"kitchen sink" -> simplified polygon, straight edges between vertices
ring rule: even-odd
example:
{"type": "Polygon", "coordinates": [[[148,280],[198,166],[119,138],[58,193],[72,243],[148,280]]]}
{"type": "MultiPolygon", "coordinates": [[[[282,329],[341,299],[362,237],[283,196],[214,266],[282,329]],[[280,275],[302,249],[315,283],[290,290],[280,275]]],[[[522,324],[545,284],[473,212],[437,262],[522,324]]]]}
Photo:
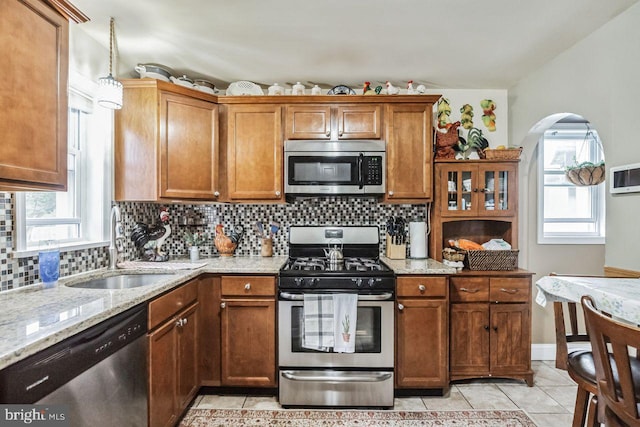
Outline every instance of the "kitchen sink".
{"type": "Polygon", "coordinates": [[[128,289],[151,285],[152,285],[175,276],[173,274],[159,273],[138,274],[125,273],[117,275],[91,279],[86,281],[70,284],[66,286],[77,288],[102,289],[128,289]]]}

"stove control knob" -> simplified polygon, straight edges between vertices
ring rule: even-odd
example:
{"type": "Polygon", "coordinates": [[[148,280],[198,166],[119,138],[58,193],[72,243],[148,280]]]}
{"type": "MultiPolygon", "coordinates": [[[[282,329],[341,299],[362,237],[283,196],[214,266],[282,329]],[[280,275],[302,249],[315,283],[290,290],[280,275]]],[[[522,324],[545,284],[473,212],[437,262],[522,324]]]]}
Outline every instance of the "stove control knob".
{"type": "Polygon", "coordinates": [[[370,287],[374,287],[375,281],[373,278],[370,278],[368,281],[369,288],[370,287]]]}
{"type": "Polygon", "coordinates": [[[309,286],[311,287],[317,284],[319,280],[316,278],[310,278],[309,281],[309,286]]]}
{"type": "Polygon", "coordinates": [[[362,286],[362,278],[357,278],[355,281],[358,288],[362,286]]]}
{"type": "Polygon", "coordinates": [[[302,278],[295,278],[294,281],[296,285],[297,286],[299,287],[303,285],[304,283],[304,279],[302,278]]]}

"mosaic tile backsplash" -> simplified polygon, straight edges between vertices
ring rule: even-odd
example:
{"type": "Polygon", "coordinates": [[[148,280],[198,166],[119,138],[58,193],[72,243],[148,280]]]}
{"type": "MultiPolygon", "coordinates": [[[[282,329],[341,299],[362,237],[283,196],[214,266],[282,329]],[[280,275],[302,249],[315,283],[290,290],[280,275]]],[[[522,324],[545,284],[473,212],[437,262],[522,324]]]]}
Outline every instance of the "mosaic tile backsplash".
{"type": "MultiPolygon", "coordinates": [[[[218,256],[218,252],[213,243],[215,225],[219,223],[225,225],[225,231],[229,232],[232,226],[242,226],[244,232],[236,250],[235,255],[260,255],[261,238],[254,229],[254,224],[259,221],[266,225],[276,222],[280,224],[280,230],[273,238],[273,255],[288,255],[287,230],[290,225],[376,225],[380,227],[381,253],[385,251],[384,225],[390,216],[401,216],[408,220],[425,220],[428,215],[428,205],[393,205],[381,204],[376,198],[358,198],[337,197],[300,199],[286,204],[223,204],[193,205],[185,204],[165,205],[170,215],[171,234],[162,248],[173,257],[188,257],[188,247],[184,239],[186,232],[205,232],[208,236],[200,251],[202,257],[218,256]]],[[[13,243],[13,193],[0,193],[0,292],[39,282],[37,256],[16,259],[11,254],[13,243]]],[[[124,258],[133,261],[141,257],[130,238],[131,229],[136,222],[155,224],[159,222],[160,205],[151,203],[127,203],[117,203],[121,210],[123,223],[127,237],[124,258]]],[[[96,248],[84,250],[61,252],[61,277],[108,266],[108,248],[96,248]]]]}

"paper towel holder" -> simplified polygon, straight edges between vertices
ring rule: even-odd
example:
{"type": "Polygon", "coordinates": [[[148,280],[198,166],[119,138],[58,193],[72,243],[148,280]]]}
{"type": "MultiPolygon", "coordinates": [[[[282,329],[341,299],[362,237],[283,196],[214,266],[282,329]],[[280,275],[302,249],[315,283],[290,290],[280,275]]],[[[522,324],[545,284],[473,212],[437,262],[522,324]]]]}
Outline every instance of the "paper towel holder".
{"type": "Polygon", "coordinates": [[[411,221],[409,224],[409,236],[410,246],[409,250],[410,254],[409,259],[424,259],[428,258],[427,249],[427,224],[423,221],[411,221]]]}

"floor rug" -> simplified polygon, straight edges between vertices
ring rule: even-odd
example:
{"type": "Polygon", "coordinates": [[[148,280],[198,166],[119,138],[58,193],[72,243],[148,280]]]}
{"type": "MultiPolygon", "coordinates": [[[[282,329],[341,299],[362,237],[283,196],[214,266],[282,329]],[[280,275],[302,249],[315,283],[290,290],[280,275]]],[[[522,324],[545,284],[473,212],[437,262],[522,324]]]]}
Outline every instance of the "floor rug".
{"type": "Polygon", "coordinates": [[[420,426],[457,427],[461,426],[504,427],[535,427],[535,423],[521,410],[436,411],[403,411],[361,410],[270,410],[232,409],[192,409],[187,412],[179,427],[205,427],[268,426],[305,427],[309,426],[374,427],[382,426],[407,427],[420,426]]]}

